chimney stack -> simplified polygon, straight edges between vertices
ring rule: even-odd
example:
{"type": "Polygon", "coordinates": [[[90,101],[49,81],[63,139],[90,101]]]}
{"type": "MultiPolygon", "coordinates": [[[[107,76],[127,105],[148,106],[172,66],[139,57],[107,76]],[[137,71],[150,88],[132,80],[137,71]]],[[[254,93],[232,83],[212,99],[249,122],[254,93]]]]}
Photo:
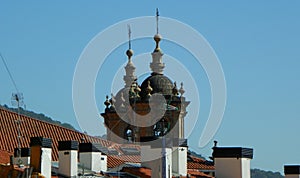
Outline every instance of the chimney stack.
{"type": "Polygon", "coordinates": [[[21,153],[19,153],[19,149],[17,148],[15,148],[14,151],[14,163],[20,165],[30,165],[30,148],[21,148],[21,153]]]}
{"type": "Polygon", "coordinates": [[[174,145],[172,149],[173,149],[172,154],[172,171],[177,174],[182,176],[186,176],[187,174],[187,152],[188,148],[187,143],[187,139],[179,139],[179,138],[173,140],[174,145]]]}
{"type": "Polygon", "coordinates": [[[58,148],[59,164],[59,168],[58,173],[63,176],[68,177],[75,177],[77,176],[78,168],[77,170],[78,154],[78,142],[76,141],[59,141],[58,144],[58,148]]]}
{"type": "Polygon", "coordinates": [[[101,144],[97,143],[80,143],[79,146],[79,159],[82,166],[95,172],[99,172],[101,171],[106,172],[107,170],[107,156],[101,153],[100,148],[101,150],[101,144]]]}
{"type": "Polygon", "coordinates": [[[51,155],[52,147],[52,141],[50,138],[36,137],[31,137],[30,140],[30,147],[31,151],[30,160],[30,165],[34,168],[34,172],[38,172],[42,174],[46,178],[51,178],[51,159],[52,153],[51,155]]]}
{"type": "Polygon", "coordinates": [[[215,166],[215,175],[216,177],[229,178],[251,178],[250,173],[250,161],[253,157],[253,149],[249,148],[235,147],[213,147],[213,155],[215,166]]]}
{"type": "Polygon", "coordinates": [[[165,143],[163,146],[162,141],[164,140],[160,139],[154,140],[157,138],[153,137],[141,137],[141,142],[145,142],[141,145],[141,165],[144,167],[150,168],[152,173],[151,177],[172,177],[172,168],[172,140],[168,138],[165,138],[165,143]],[[152,142],[147,142],[150,141],[152,142]]]}
{"type": "Polygon", "coordinates": [[[285,178],[300,178],[300,165],[285,165],[284,168],[285,178]]]}

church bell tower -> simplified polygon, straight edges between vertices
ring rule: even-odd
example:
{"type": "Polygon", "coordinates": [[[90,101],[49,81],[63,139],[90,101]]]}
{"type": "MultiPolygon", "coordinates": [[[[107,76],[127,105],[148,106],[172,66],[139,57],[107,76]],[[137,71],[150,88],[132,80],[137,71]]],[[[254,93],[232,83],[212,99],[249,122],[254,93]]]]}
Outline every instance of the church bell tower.
{"type": "Polygon", "coordinates": [[[117,92],[116,95],[112,94],[110,99],[107,95],[104,103],[106,107],[104,112],[100,114],[104,118],[104,122],[107,129],[107,139],[117,143],[130,143],[143,142],[149,140],[154,140],[162,136],[166,136],[170,138],[184,139],[184,119],[187,113],[186,108],[190,102],[183,96],[185,92],[183,88],[183,83],[180,84],[179,90],[176,83],[162,73],[166,65],[163,62],[163,53],[160,47],[160,42],[162,41],[162,37],[158,32],[158,13],[156,17],[157,27],[157,31],[154,36],[155,48],[151,54],[152,56],[152,61],[150,64],[151,74],[140,85],[135,74],[136,68],[132,60],[133,52],[131,48],[131,31],[129,26],[129,48],[126,52],[128,61],[125,67],[125,74],[123,78],[125,83],[124,87],[117,92]]]}

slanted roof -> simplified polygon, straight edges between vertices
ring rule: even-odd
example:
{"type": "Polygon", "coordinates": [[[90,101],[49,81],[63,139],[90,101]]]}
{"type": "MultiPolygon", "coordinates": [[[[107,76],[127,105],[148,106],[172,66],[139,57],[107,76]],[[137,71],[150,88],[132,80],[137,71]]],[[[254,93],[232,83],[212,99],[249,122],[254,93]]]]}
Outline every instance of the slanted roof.
{"type": "Polygon", "coordinates": [[[141,156],[139,155],[122,155],[118,156],[114,155],[108,155],[108,160],[107,167],[109,168],[113,168],[118,166],[127,162],[134,163],[141,163],[141,156]]]}
{"type": "Polygon", "coordinates": [[[188,170],[188,174],[191,175],[188,177],[193,178],[213,178],[215,177],[206,174],[200,171],[192,170],[188,170]]]}
{"type": "Polygon", "coordinates": [[[5,163],[5,164],[10,162],[9,156],[13,154],[14,153],[9,152],[5,150],[0,150],[0,163],[5,163]]]}
{"type": "Polygon", "coordinates": [[[145,178],[151,178],[152,170],[148,168],[144,167],[124,167],[122,170],[122,172],[126,172],[133,175],[145,178]]]}
{"type": "MultiPolygon", "coordinates": [[[[58,158],[58,141],[62,141],[75,140],[81,143],[83,139],[85,141],[83,142],[100,143],[103,147],[115,149],[119,154],[109,156],[108,152],[108,165],[114,166],[119,162],[136,162],[140,162],[140,155],[127,155],[121,150],[120,146],[124,147],[124,145],[117,144],[107,140],[90,136],[89,135],[53,124],[35,119],[24,115],[20,115],[20,119],[22,120],[21,127],[22,140],[21,141],[21,147],[29,147],[30,137],[35,137],[40,136],[52,139],[52,160],[57,162],[58,158]],[[116,159],[121,159],[120,161],[116,161],[116,159]]],[[[14,112],[8,110],[0,106],[0,163],[5,163],[9,162],[9,155],[13,155],[14,149],[18,147],[17,132],[17,123],[15,122],[18,118],[18,114],[14,112]]],[[[141,149],[138,146],[134,145],[126,145],[129,147],[133,147],[139,150],[141,149]]]]}
{"type": "Polygon", "coordinates": [[[187,169],[204,170],[215,170],[215,168],[212,162],[208,161],[204,159],[193,156],[188,155],[190,156],[188,156],[187,169]]]}

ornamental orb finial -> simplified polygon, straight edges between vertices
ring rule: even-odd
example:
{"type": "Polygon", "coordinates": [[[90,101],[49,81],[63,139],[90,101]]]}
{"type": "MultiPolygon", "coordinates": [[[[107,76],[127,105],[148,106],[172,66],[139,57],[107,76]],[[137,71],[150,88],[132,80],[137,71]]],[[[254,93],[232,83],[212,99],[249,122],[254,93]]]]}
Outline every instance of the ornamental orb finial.
{"type": "Polygon", "coordinates": [[[162,37],[160,34],[155,34],[153,38],[155,41],[157,43],[161,41],[162,37]]]}
{"type": "Polygon", "coordinates": [[[132,49],[128,49],[126,52],[126,55],[129,57],[127,58],[131,58],[133,55],[134,54],[132,49]]]}
{"type": "Polygon", "coordinates": [[[156,44],[156,46],[154,52],[156,52],[160,51],[159,42],[161,41],[162,37],[160,34],[155,34],[153,38],[155,40],[156,44]]]}

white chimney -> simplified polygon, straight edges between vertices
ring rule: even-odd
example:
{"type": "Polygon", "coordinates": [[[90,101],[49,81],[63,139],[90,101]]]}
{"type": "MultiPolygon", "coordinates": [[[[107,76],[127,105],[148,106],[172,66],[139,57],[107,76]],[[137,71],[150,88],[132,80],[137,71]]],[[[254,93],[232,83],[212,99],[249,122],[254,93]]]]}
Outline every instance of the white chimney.
{"type": "Polygon", "coordinates": [[[285,178],[300,178],[300,165],[285,165],[284,168],[285,178]]]}
{"type": "Polygon", "coordinates": [[[78,173],[77,162],[78,164],[78,142],[76,141],[59,141],[58,144],[58,148],[59,164],[59,168],[58,173],[63,176],[70,177],[76,177],[78,173]]]}
{"type": "Polygon", "coordinates": [[[101,148],[101,144],[95,143],[80,143],[79,146],[79,159],[82,166],[86,168],[95,172],[98,172],[103,171],[103,172],[107,171],[107,159],[106,155],[102,154],[101,154],[100,150],[101,148]]]}
{"type": "Polygon", "coordinates": [[[107,155],[106,155],[102,153],[101,154],[101,159],[100,170],[104,172],[108,171],[107,170],[107,155]]]}
{"type": "Polygon", "coordinates": [[[172,155],[172,171],[176,174],[182,176],[186,176],[187,174],[187,140],[185,139],[174,139],[173,142],[174,142],[174,146],[172,150],[173,150],[172,155]]]}
{"type": "Polygon", "coordinates": [[[214,147],[213,149],[213,153],[215,168],[215,175],[216,177],[227,178],[251,178],[250,173],[250,161],[253,157],[253,149],[249,148],[233,147],[214,147]]]}
{"type": "Polygon", "coordinates": [[[172,177],[172,148],[170,144],[168,142],[165,146],[165,165],[163,165],[163,159],[162,155],[163,151],[162,146],[162,139],[158,139],[154,141],[148,142],[145,140],[149,138],[145,137],[140,139],[142,142],[146,142],[145,144],[146,145],[141,145],[141,166],[145,167],[150,168],[152,173],[151,177],[172,177]],[[165,169],[165,173],[163,170],[164,169],[165,169]],[[163,176],[163,171],[164,173],[164,175],[163,176]]]}
{"type": "Polygon", "coordinates": [[[20,150],[17,148],[15,148],[14,151],[14,164],[21,165],[30,165],[30,148],[21,148],[21,150],[20,150]]]}
{"type": "Polygon", "coordinates": [[[51,159],[52,153],[51,155],[52,149],[52,141],[50,138],[36,137],[31,137],[30,140],[30,147],[31,151],[30,160],[30,165],[35,169],[32,171],[41,173],[46,178],[51,178],[51,159]]]}

